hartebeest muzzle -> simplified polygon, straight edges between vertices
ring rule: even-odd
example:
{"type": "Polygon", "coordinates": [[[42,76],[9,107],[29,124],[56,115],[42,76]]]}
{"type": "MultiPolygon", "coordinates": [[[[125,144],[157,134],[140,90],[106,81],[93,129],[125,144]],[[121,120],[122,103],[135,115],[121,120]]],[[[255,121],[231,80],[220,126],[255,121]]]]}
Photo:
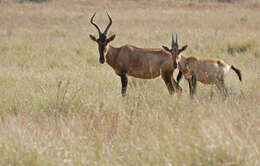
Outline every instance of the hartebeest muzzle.
{"type": "Polygon", "coordinates": [[[103,63],[104,65],[105,59],[100,58],[99,61],[102,65],[103,63]]]}
{"type": "Polygon", "coordinates": [[[105,60],[104,54],[105,48],[105,46],[103,45],[101,45],[100,52],[99,62],[102,64],[104,64],[105,60]]]}
{"type": "Polygon", "coordinates": [[[100,56],[99,61],[102,65],[103,64],[105,63],[105,59],[104,56],[100,56]]]}
{"type": "Polygon", "coordinates": [[[174,69],[178,68],[177,67],[177,63],[178,62],[174,61],[174,69]]]}

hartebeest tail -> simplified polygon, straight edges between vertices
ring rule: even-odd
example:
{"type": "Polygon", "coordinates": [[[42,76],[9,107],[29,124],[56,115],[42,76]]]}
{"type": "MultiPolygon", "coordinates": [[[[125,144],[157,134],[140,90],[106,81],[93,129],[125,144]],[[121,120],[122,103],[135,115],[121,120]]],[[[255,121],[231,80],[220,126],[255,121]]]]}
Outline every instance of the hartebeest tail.
{"type": "Polygon", "coordinates": [[[239,80],[242,81],[242,77],[241,72],[240,70],[231,65],[226,64],[223,60],[219,59],[211,58],[205,59],[207,58],[201,58],[193,56],[189,57],[183,56],[185,55],[180,55],[180,52],[186,50],[187,46],[183,49],[178,49],[178,44],[176,44],[175,49],[171,50],[170,49],[171,54],[176,56],[178,61],[178,65],[179,73],[177,77],[178,84],[182,77],[183,74],[186,80],[188,80],[189,84],[190,94],[192,98],[195,93],[196,89],[196,82],[199,81],[204,84],[215,84],[223,93],[225,97],[228,95],[227,88],[226,90],[225,83],[225,78],[230,69],[234,70],[238,76],[239,80]]]}
{"type": "Polygon", "coordinates": [[[99,61],[102,64],[106,62],[112,67],[117,75],[121,77],[122,91],[121,90],[122,96],[125,96],[126,94],[128,80],[128,76],[132,76],[137,78],[146,79],[151,79],[161,76],[165,83],[167,87],[170,94],[172,94],[176,91],[181,92],[181,88],[173,78],[173,73],[177,66],[176,57],[167,52],[160,48],[139,48],[128,44],[117,48],[110,45],[109,43],[115,39],[115,35],[110,36],[112,37],[107,37],[107,33],[112,24],[112,20],[109,14],[107,14],[110,21],[103,34],[99,27],[94,21],[95,13],[94,13],[90,20],[91,24],[95,26],[98,31],[99,35],[98,39],[92,35],[89,36],[93,41],[97,42],[100,56],[99,61]]]}
{"type": "Polygon", "coordinates": [[[241,71],[233,66],[234,65],[231,65],[231,69],[233,69],[238,76],[239,80],[242,81],[242,78],[241,71]]]}

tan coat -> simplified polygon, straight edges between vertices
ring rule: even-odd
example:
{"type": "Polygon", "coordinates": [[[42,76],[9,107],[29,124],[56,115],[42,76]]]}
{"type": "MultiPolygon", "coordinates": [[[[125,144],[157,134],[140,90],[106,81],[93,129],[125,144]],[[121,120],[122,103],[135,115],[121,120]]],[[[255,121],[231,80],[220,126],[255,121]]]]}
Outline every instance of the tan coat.
{"type": "Polygon", "coordinates": [[[223,60],[219,59],[211,58],[200,58],[193,56],[187,57],[182,55],[178,61],[178,68],[179,70],[189,82],[191,96],[195,93],[196,83],[196,81],[199,81],[204,84],[215,84],[223,93],[226,97],[228,95],[227,92],[225,85],[225,76],[226,78],[228,72],[232,69],[235,71],[238,76],[240,81],[242,80],[241,72],[232,65],[230,65],[226,64],[223,60]]]}

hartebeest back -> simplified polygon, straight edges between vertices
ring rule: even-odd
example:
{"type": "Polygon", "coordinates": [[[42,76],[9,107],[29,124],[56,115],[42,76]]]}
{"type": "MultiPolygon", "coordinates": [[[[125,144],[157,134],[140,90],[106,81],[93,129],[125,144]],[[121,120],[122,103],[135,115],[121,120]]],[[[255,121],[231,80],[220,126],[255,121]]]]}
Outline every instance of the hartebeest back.
{"type": "Polygon", "coordinates": [[[109,14],[107,13],[110,22],[103,33],[101,31],[98,25],[93,22],[96,13],[95,12],[91,18],[91,24],[97,28],[99,35],[98,39],[92,35],[89,36],[93,41],[97,42],[100,56],[99,61],[102,65],[105,61],[112,67],[117,75],[120,76],[122,85],[122,96],[125,96],[127,88],[128,76],[132,76],[137,78],[146,79],[152,79],[157,77],[161,75],[167,87],[170,94],[174,94],[175,88],[177,92],[181,92],[181,88],[174,79],[173,76],[174,69],[178,68],[175,55],[172,55],[166,51],[160,48],[139,48],[129,44],[119,47],[114,47],[109,44],[111,41],[115,39],[115,34],[107,38],[107,33],[112,23],[112,20],[109,14]]]}
{"type": "Polygon", "coordinates": [[[239,80],[242,81],[242,78],[240,70],[231,65],[226,64],[223,60],[219,59],[212,58],[204,59],[197,57],[194,56],[188,57],[179,54],[187,48],[187,45],[182,48],[183,49],[178,49],[178,42],[177,35],[176,33],[176,38],[175,49],[170,50],[166,48],[163,46],[167,51],[171,52],[171,54],[177,57],[179,73],[177,77],[178,84],[182,77],[183,74],[186,80],[188,80],[189,84],[190,94],[192,98],[195,93],[196,89],[196,81],[199,81],[204,84],[214,84],[219,88],[217,89],[221,90],[225,97],[228,95],[227,90],[225,86],[225,78],[230,69],[234,70],[238,76],[239,80]]]}

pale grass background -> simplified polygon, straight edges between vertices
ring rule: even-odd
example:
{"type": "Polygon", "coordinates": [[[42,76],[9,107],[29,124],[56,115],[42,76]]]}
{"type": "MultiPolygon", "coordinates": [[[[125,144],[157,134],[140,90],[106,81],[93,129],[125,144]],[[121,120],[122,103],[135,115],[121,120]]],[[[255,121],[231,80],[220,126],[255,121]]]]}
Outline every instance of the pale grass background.
{"type": "Polygon", "coordinates": [[[135,2],[131,1],[102,1],[58,0],[47,3],[0,3],[0,165],[148,165],[218,166],[228,165],[255,166],[260,165],[260,53],[259,45],[260,39],[260,9],[258,0],[248,3],[229,4],[215,3],[179,3],[172,1],[135,2]],[[113,24],[109,34],[116,33],[116,39],[112,42],[112,46],[120,46],[128,43],[141,47],[159,47],[163,45],[170,45],[171,32],[178,32],[180,45],[189,44],[186,56],[193,55],[204,57],[218,57],[242,70],[243,80],[241,84],[234,72],[230,72],[226,82],[231,97],[224,102],[215,87],[213,99],[209,99],[211,86],[198,85],[197,94],[197,99],[193,101],[189,99],[187,82],[182,79],[183,94],[180,99],[176,95],[170,96],[161,78],[150,80],[144,80],[129,78],[129,85],[126,99],[121,97],[121,85],[119,77],[115,75],[111,67],[99,64],[98,57],[97,45],[89,39],[89,34],[97,35],[97,31],[89,22],[91,15],[97,10],[96,21],[103,30],[109,21],[105,14],[106,10],[110,12],[113,19],[113,24]]]}

